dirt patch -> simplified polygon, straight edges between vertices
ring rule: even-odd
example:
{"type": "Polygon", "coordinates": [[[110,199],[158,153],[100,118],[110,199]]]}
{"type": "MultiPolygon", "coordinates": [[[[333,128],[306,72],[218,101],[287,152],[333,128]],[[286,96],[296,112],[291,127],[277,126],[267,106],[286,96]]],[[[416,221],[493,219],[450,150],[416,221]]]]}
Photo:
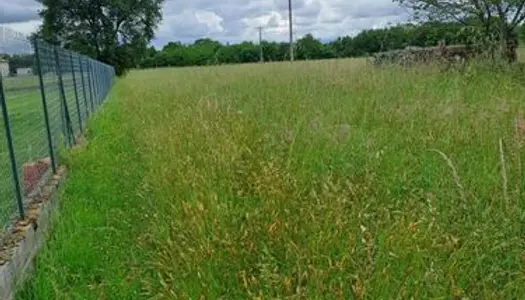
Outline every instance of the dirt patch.
{"type": "Polygon", "coordinates": [[[48,203],[48,202],[56,192],[59,185],[66,172],[65,168],[61,167],[57,169],[57,174],[49,178],[46,182],[42,182],[45,172],[50,166],[50,161],[49,163],[44,159],[37,163],[27,164],[27,186],[26,183],[26,173],[24,173],[24,182],[25,192],[34,194],[26,200],[25,210],[26,218],[22,220],[20,218],[14,219],[8,230],[8,233],[1,242],[0,253],[0,266],[4,265],[10,261],[12,252],[25,237],[28,230],[33,229],[34,231],[38,230],[38,220],[40,216],[42,206],[48,203]]]}
{"type": "Polygon", "coordinates": [[[46,172],[50,169],[51,165],[51,158],[47,157],[35,162],[27,163],[23,165],[23,183],[24,189],[23,187],[24,196],[28,196],[32,192],[33,192],[43,178],[46,172]]]}

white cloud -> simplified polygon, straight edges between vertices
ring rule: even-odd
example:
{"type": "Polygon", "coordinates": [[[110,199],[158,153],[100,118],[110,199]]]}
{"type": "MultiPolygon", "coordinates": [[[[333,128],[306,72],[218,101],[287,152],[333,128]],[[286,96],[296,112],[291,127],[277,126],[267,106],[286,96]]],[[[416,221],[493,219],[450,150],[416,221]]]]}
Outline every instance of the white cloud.
{"type": "MultiPolygon", "coordinates": [[[[167,0],[165,4],[163,27],[163,35],[159,35],[156,41],[156,45],[161,45],[172,39],[178,39],[189,42],[204,36],[216,39],[221,41],[236,42],[243,40],[256,40],[257,36],[256,31],[258,26],[264,26],[264,39],[283,41],[287,40],[288,34],[288,0],[255,0],[251,1],[239,0],[201,0],[195,1],[167,0]],[[172,17],[177,16],[180,10],[188,12],[206,12],[213,14],[217,26],[210,26],[205,32],[196,24],[192,28],[176,26],[172,17]],[[220,28],[221,30],[210,31],[212,27],[220,28]]],[[[294,24],[294,32],[298,37],[310,32],[320,39],[330,39],[342,35],[353,35],[364,29],[382,27],[407,20],[407,13],[390,0],[293,0],[294,24]]]]}
{"type": "Polygon", "coordinates": [[[0,0],[0,24],[22,22],[37,20],[39,19],[38,14],[39,9],[41,8],[41,4],[33,0],[0,0]]]}
{"type": "MultiPolygon", "coordinates": [[[[226,42],[237,42],[243,40],[257,40],[257,26],[264,26],[264,38],[268,40],[286,41],[288,34],[288,0],[166,0],[163,9],[164,18],[157,31],[157,37],[153,43],[159,47],[170,41],[177,40],[185,42],[191,42],[196,39],[206,37],[226,42]]],[[[342,35],[353,35],[364,29],[382,27],[392,23],[397,23],[407,19],[407,13],[390,0],[292,0],[294,15],[294,32],[298,37],[310,32],[318,38],[326,40],[342,35]]],[[[0,0],[0,24],[8,23],[8,27],[28,34],[35,30],[40,23],[38,13],[41,5],[33,0],[0,0]]]]}
{"type": "Polygon", "coordinates": [[[221,34],[225,30],[222,25],[223,21],[222,17],[213,12],[198,10],[193,10],[187,9],[178,14],[166,15],[157,32],[157,39],[168,41],[181,39],[182,40],[186,40],[201,37],[213,37],[221,34]]]}
{"type": "Polygon", "coordinates": [[[28,36],[33,33],[38,29],[41,24],[41,20],[32,20],[28,21],[22,22],[17,22],[5,24],[0,25],[7,28],[8,28],[21,33],[27,36],[28,36]]]}
{"type": "Polygon", "coordinates": [[[40,26],[41,22],[38,13],[41,8],[41,4],[33,0],[0,0],[0,25],[7,28],[14,30],[27,36],[35,31],[40,26]]]}
{"type": "Polygon", "coordinates": [[[211,34],[212,33],[214,32],[219,33],[224,31],[224,28],[222,26],[223,18],[219,16],[215,13],[214,12],[204,11],[199,10],[195,12],[195,15],[197,19],[200,24],[205,24],[208,28],[211,34]]]}

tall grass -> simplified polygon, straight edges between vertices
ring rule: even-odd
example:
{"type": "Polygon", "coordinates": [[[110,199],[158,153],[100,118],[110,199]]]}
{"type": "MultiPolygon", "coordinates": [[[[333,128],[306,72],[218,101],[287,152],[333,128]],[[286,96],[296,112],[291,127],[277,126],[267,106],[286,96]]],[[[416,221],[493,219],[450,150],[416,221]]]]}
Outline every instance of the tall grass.
{"type": "Polygon", "coordinates": [[[430,67],[405,70],[368,68],[358,60],[151,70],[132,73],[117,84],[117,98],[95,123],[93,144],[71,161],[72,172],[57,229],[39,260],[37,275],[19,296],[27,300],[49,297],[88,299],[186,299],[308,298],[361,299],[430,298],[513,299],[525,294],[523,225],[525,220],[521,161],[522,125],[525,83],[514,73],[476,68],[444,72],[430,67]],[[87,235],[78,234],[89,220],[112,225],[87,235]],[[129,152],[135,153],[132,159],[121,160],[129,152]],[[111,204],[99,204],[96,199],[104,199],[111,204]],[[111,259],[97,261],[97,255],[111,259]]]}

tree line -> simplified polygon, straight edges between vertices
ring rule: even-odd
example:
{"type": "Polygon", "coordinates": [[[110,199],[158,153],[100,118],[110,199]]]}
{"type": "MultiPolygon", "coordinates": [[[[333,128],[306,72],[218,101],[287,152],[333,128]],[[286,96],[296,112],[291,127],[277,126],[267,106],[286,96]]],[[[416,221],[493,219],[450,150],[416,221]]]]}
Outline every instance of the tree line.
{"type": "MultiPolygon", "coordinates": [[[[162,19],[162,7],[165,0],[103,0],[81,1],[59,0],[39,0],[44,5],[41,13],[43,24],[35,37],[87,55],[116,67],[117,74],[124,74],[127,69],[141,67],[185,66],[255,62],[260,60],[260,50],[258,44],[251,42],[243,42],[235,44],[223,44],[210,39],[200,39],[191,44],[172,42],[158,50],[149,46],[154,37],[155,30],[162,19]]],[[[431,46],[443,42],[450,44],[478,44],[488,49],[494,54],[499,53],[501,57],[513,59],[516,55],[508,49],[514,49],[517,41],[517,33],[525,20],[525,0],[471,0],[467,1],[447,0],[391,0],[410,10],[418,25],[410,24],[397,25],[384,29],[366,30],[353,37],[349,36],[340,37],[325,43],[319,41],[310,33],[295,42],[296,59],[319,59],[366,56],[377,52],[403,48],[407,46],[431,46]]],[[[284,43],[266,41],[262,43],[264,61],[282,61],[288,59],[288,45],[284,43]]]]}
{"type": "MultiPolygon", "coordinates": [[[[308,60],[367,56],[379,52],[400,49],[410,46],[426,47],[436,45],[441,42],[448,44],[458,44],[473,43],[470,33],[460,24],[456,22],[445,22],[434,21],[418,24],[403,24],[381,29],[375,29],[365,30],[353,37],[349,36],[340,37],[324,44],[310,33],[299,39],[294,44],[296,60],[308,60]]],[[[190,44],[185,44],[178,42],[170,42],[160,50],[151,47],[139,67],[143,68],[177,66],[197,66],[219,64],[251,63],[261,61],[261,49],[263,61],[282,61],[289,60],[289,44],[284,42],[272,42],[264,41],[260,44],[246,41],[234,44],[224,44],[211,39],[200,39],[190,44]]]]}
{"type": "MultiPolygon", "coordinates": [[[[306,35],[295,42],[295,58],[299,60],[308,60],[355,57],[367,56],[379,52],[400,49],[410,46],[426,47],[436,45],[440,42],[448,44],[456,44],[473,43],[471,39],[472,35],[460,24],[456,22],[440,22],[435,21],[418,24],[403,24],[381,29],[364,30],[355,36],[343,36],[326,43],[321,42],[311,34],[306,35]]],[[[143,57],[135,63],[137,67],[144,68],[178,66],[197,66],[221,64],[253,63],[261,60],[261,46],[262,50],[263,60],[267,62],[289,60],[289,44],[284,42],[275,42],[263,41],[261,45],[251,42],[243,42],[235,44],[224,44],[211,39],[200,39],[190,44],[184,44],[180,42],[170,42],[159,50],[152,47],[144,51],[143,57]]],[[[33,63],[30,56],[17,55],[10,58],[12,67],[31,67],[33,63]]]]}

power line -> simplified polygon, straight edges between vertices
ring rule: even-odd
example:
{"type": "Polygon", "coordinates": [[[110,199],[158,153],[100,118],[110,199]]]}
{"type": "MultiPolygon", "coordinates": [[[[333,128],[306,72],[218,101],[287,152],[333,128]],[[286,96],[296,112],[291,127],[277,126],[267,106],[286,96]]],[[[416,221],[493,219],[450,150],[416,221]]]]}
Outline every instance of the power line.
{"type": "Polygon", "coordinates": [[[258,27],[259,31],[259,40],[260,56],[260,62],[263,63],[264,61],[264,55],[262,41],[262,29],[263,29],[262,27],[258,27]]]}
{"type": "Polygon", "coordinates": [[[289,30],[290,48],[290,61],[294,62],[294,54],[293,35],[293,30],[292,11],[292,4],[291,0],[288,0],[289,8],[289,30]]]}

